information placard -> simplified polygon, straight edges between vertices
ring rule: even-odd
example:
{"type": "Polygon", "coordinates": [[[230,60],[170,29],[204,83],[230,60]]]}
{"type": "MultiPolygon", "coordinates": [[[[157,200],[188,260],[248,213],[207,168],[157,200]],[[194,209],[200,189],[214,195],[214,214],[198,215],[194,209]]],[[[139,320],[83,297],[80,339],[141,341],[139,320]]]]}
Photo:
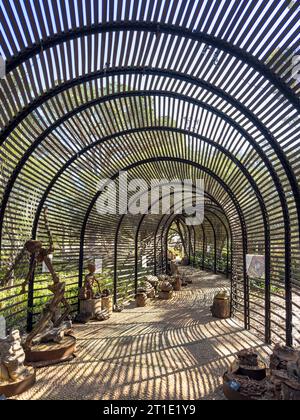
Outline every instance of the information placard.
{"type": "Polygon", "coordinates": [[[147,256],[143,256],[142,259],[142,266],[143,268],[147,268],[148,266],[148,260],[147,256]]]}

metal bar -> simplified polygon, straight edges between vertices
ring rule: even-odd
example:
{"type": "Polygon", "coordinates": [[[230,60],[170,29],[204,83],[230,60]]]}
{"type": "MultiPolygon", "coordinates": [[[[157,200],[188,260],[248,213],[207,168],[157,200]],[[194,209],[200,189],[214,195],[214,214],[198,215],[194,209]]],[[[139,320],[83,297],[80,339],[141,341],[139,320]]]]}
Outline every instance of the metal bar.
{"type": "MultiPolygon", "coordinates": [[[[248,52],[218,37],[203,33],[193,32],[188,29],[178,27],[162,23],[159,23],[159,32],[167,34],[180,36],[206,44],[223,51],[233,56],[246,63],[260,73],[268,80],[293,104],[296,109],[300,112],[300,103],[298,98],[289,86],[285,83],[265,64],[248,52]]],[[[7,64],[7,71],[10,72],[27,60],[40,53],[41,49],[45,50],[59,44],[84,36],[108,32],[129,31],[137,31],[157,33],[157,23],[143,22],[116,22],[112,23],[100,23],[90,27],[78,28],[74,28],[72,31],[57,35],[41,41],[39,45],[34,45],[30,48],[24,50],[14,57],[9,60],[7,64]]]]}

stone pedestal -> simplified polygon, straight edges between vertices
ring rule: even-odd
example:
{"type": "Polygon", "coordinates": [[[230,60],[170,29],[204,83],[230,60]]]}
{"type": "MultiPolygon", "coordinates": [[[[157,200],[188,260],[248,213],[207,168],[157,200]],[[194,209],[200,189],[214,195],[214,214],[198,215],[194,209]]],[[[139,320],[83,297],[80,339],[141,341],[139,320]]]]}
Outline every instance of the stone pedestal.
{"type": "Polygon", "coordinates": [[[113,300],[112,296],[107,296],[109,297],[102,297],[101,302],[102,300],[102,308],[101,306],[102,311],[106,310],[109,314],[110,316],[113,312],[113,300]]]}
{"type": "Polygon", "coordinates": [[[170,291],[166,292],[163,291],[159,292],[159,299],[164,300],[168,300],[172,299],[173,295],[173,291],[170,291]]]}
{"type": "Polygon", "coordinates": [[[213,317],[220,319],[226,319],[230,318],[231,312],[230,297],[225,294],[221,293],[214,298],[213,306],[212,306],[211,310],[213,317]]]}
{"type": "Polygon", "coordinates": [[[93,319],[98,311],[99,313],[102,309],[102,299],[91,299],[89,300],[81,300],[80,303],[80,313],[90,314],[93,319]]]}

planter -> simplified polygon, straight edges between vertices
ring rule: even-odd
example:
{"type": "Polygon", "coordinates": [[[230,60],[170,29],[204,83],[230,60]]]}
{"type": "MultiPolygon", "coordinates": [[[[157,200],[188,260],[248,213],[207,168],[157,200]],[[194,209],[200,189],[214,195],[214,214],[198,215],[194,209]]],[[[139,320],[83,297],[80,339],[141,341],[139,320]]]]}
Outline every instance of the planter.
{"type": "Polygon", "coordinates": [[[215,296],[213,304],[211,310],[213,317],[220,319],[226,319],[230,318],[231,312],[230,297],[225,294],[221,293],[216,296],[215,296]]]}
{"type": "Polygon", "coordinates": [[[136,299],[136,306],[139,307],[145,307],[147,304],[147,297],[146,293],[139,293],[141,294],[137,294],[136,299]]]}
{"type": "Polygon", "coordinates": [[[96,313],[102,310],[102,300],[100,297],[100,299],[80,300],[80,313],[84,314],[88,314],[90,315],[91,319],[95,317],[96,313]]]}

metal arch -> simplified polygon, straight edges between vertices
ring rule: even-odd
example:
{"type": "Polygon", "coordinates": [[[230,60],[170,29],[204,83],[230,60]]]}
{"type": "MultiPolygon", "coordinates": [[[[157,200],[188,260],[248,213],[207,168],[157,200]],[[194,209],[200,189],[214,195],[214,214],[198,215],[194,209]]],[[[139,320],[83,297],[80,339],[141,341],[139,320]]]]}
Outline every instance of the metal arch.
{"type": "MultiPolygon", "coordinates": [[[[148,214],[144,214],[141,218],[141,219],[137,227],[137,229],[135,235],[135,289],[137,293],[138,279],[138,240],[140,232],[141,227],[145,219],[149,214],[148,214]]],[[[155,203],[152,203],[148,208],[148,213],[151,209],[153,205],[154,204],[158,203],[156,201],[155,203]]],[[[160,201],[166,196],[163,196],[159,198],[158,202],[160,201]]],[[[157,228],[155,236],[155,240],[156,240],[157,232],[158,230],[159,229],[157,228]]],[[[174,195],[174,192],[171,192],[171,195],[174,195]]],[[[172,208],[174,207],[174,203],[171,207],[172,208]]],[[[161,220],[166,216],[164,215],[162,219],[161,220]]],[[[158,227],[159,227],[160,223],[159,222],[158,227]]]]}
{"type": "Polygon", "coordinates": [[[205,268],[205,255],[206,251],[205,253],[206,238],[205,229],[203,225],[201,225],[202,229],[203,237],[203,241],[202,258],[202,269],[204,272],[205,268]]]}
{"type": "MultiPolygon", "coordinates": [[[[108,97],[112,99],[103,98],[94,100],[81,106],[67,114],[50,127],[33,143],[17,166],[12,176],[12,186],[10,180],[8,184],[7,189],[9,192],[24,164],[35,149],[43,140],[50,133],[61,124],[68,119],[91,106],[105,102],[109,100],[121,98],[125,96],[149,96],[149,92],[140,93],[136,92],[126,93],[121,93],[108,97]]],[[[178,74],[175,72],[167,72],[170,75],[167,77],[174,77],[196,85],[201,86],[221,97],[226,101],[232,104],[232,106],[238,109],[258,128],[268,141],[271,146],[278,143],[271,133],[261,122],[258,118],[245,107],[220,89],[208,83],[199,81],[198,79],[178,74]]],[[[208,106],[208,110],[219,116],[225,120],[230,124],[246,138],[267,165],[269,171],[275,175],[272,177],[277,188],[277,190],[281,189],[284,197],[284,192],[277,174],[272,165],[257,144],[247,132],[225,114],[208,106]]],[[[284,168],[292,187],[298,214],[298,222],[300,226],[300,190],[294,174],[283,152],[279,145],[279,150],[275,150],[284,168]]],[[[184,100],[188,102],[195,101],[204,108],[208,105],[190,98],[184,97],[184,100]]],[[[59,88],[55,89],[52,96],[54,96],[65,89],[59,88]],[[57,89],[59,90],[56,94],[57,89]]],[[[8,134],[5,132],[0,137],[0,145],[4,140],[8,134]]],[[[155,95],[168,96],[159,91],[155,95]]],[[[174,93],[173,96],[179,99],[181,95],[174,93]]],[[[141,70],[131,70],[132,73],[140,72],[141,70]]],[[[111,74],[120,74],[115,69],[111,74]]],[[[121,74],[126,74],[125,70],[121,68],[121,74]]],[[[109,75],[107,72],[103,73],[103,77],[109,75]]],[[[163,74],[166,73],[164,70],[159,72],[163,74]]],[[[22,113],[17,117],[18,118],[22,117],[22,113]]],[[[5,192],[3,200],[6,196],[7,192],[5,192]]],[[[87,80],[86,75],[83,81],[87,80]]],[[[5,210],[6,204],[4,204],[4,212],[5,210]]],[[[39,105],[36,104],[33,109],[39,105]]],[[[127,72],[131,72],[128,68],[127,72]]],[[[169,93],[169,97],[173,94],[169,93]]],[[[27,115],[31,112],[29,110],[27,115]]],[[[146,70],[150,73],[150,70],[146,70]]]]}
{"type": "MultiPolygon", "coordinates": [[[[37,210],[36,217],[33,225],[32,236],[34,238],[36,237],[38,225],[41,213],[47,198],[54,185],[59,178],[70,165],[79,157],[87,151],[96,145],[115,137],[127,134],[132,133],[143,131],[147,131],[150,129],[136,129],[132,130],[102,139],[90,145],[85,148],[78,154],[72,157],[55,176],[52,181],[49,185],[41,201],[37,210]]],[[[266,238],[265,242],[268,243],[269,241],[269,227],[267,217],[267,212],[265,207],[264,202],[256,185],[253,179],[248,173],[244,166],[225,149],[221,146],[214,143],[210,140],[194,134],[190,134],[195,137],[207,142],[221,151],[230,159],[241,169],[252,186],[256,194],[257,198],[262,210],[262,216],[264,221],[265,231],[266,238]]],[[[164,131],[178,132],[189,135],[188,131],[171,128],[169,129],[164,129],[164,131]]],[[[268,253],[266,253],[267,268],[270,270],[270,263],[268,253]]],[[[162,128],[156,128],[157,131],[162,131],[162,128]]],[[[246,271],[244,271],[244,277],[247,278],[246,275],[246,271]]],[[[152,129],[149,131],[156,131],[152,129]]]]}
{"type": "MultiPolygon", "coordinates": [[[[166,216],[164,215],[159,222],[156,229],[154,237],[154,274],[157,275],[157,262],[156,264],[157,258],[157,237],[158,231],[163,220],[166,216]]],[[[270,314],[266,312],[266,336],[265,334],[266,343],[271,343],[270,332],[271,328],[269,323],[270,319],[270,314]]],[[[201,224],[201,227],[203,235],[203,249],[202,268],[204,271],[205,267],[204,263],[205,257],[205,243],[206,241],[205,228],[203,224],[201,224]]],[[[221,214],[224,215],[227,220],[228,221],[227,217],[223,210],[221,205],[210,194],[206,192],[206,194],[210,200],[214,202],[220,209],[218,207],[218,212],[221,208],[221,214]]],[[[224,227],[227,235],[229,235],[227,228],[225,224],[222,219],[211,210],[206,208],[206,212],[208,211],[220,220],[224,227]]],[[[170,216],[162,227],[161,241],[162,240],[163,232],[170,218],[170,216]]],[[[231,241],[231,266],[232,264],[233,255],[232,244],[232,239],[231,241]]],[[[233,279],[231,275],[231,294],[232,296],[233,283],[233,279]]],[[[232,237],[232,232],[231,227],[229,221],[228,225],[230,232],[231,239],[232,237]]],[[[227,256],[228,258],[229,252],[229,242],[227,242],[227,256]]],[[[230,262],[227,257],[227,269],[230,262]]],[[[233,313],[233,309],[231,306],[231,314],[233,313]]],[[[233,300],[231,298],[231,305],[233,304],[233,300]]],[[[227,271],[229,275],[229,270],[227,270],[227,271]]],[[[267,312],[267,306],[266,309],[267,312]]]]}
{"type": "MultiPolygon", "coordinates": [[[[17,166],[9,181],[2,201],[0,219],[0,233],[2,228],[1,214],[5,212],[6,207],[11,190],[22,168],[38,145],[56,128],[71,117],[94,105],[103,103],[107,101],[124,97],[137,96],[153,96],[174,97],[204,108],[218,116],[226,121],[245,137],[256,151],[267,166],[278,191],[279,195],[282,194],[282,199],[285,195],[280,180],[268,159],[260,148],[250,135],[233,120],[225,114],[202,102],[182,95],[169,92],[168,95],[160,91],[150,91],[142,93],[134,92],[121,93],[102,98],[91,101],[79,107],[67,114],[50,127],[40,136],[36,140],[27,151],[17,166]]],[[[217,90],[216,94],[220,96],[242,112],[250,120],[256,125],[272,146],[276,145],[276,140],[272,135],[260,121],[257,117],[256,117],[241,104],[234,100],[228,95],[221,90],[210,85],[204,88],[212,91],[217,90]]],[[[282,150],[275,150],[284,168],[290,182],[293,191],[298,214],[298,222],[300,226],[300,189],[294,174],[288,163],[282,150]]],[[[193,80],[189,83],[200,85],[205,82],[200,82],[194,78],[190,78],[193,80]]],[[[6,138],[4,133],[0,138],[6,138]]]]}
{"type": "MultiPolygon", "coordinates": [[[[199,101],[180,95],[165,94],[158,91],[150,91],[146,94],[136,93],[127,93],[108,96],[110,97],[95,100],[76,109],[59,120],[41,135],[27,151],[13,173],[8,183],[2,200],[0,218],[0,246],[2,239],[2,234],[4,215],[13,186],[18,176],[28,159],[39,144],[57,127],[72,116],[91,106],[121,97],[134,96],[151,96],[155,95],[164,96],[174,96],[181,99],[202,107],[217,115],[225,120],[239,131],[249,142],[255,149],[261,158],[268,167],[275,185],[276,185],[283,209],[285,226],[286,226],[286,233],[290,232],[290,226],[287,226],[289,222],[289,215],[284,193],[279,178],[267,158],[259,147],[248,133],[237,124],[230,118],[221,112],[216,110],[212,107],[199,101]]],[[[126,130],[124,134],[112,135],[93,143],[85,148],[79,153],[69,160],[57,174],[54,179],[59,177],[66,169],[69,165],[84,153],[96,145],[116,137],[119,135],[124,135],[148,130],[148,128],[139,128],[141,129],[126,130]]],[[[163,128],[153,127],[151,131],[172,131],[195,137],[204,141],[213,146],[221,149],[222,146],[218,145],[212,141],[187,130],[171,128],[163,128]]],[[[233,156],[223,147],[222,152],[227,156],[233,159],[233,156]]],[[[253,178],[249,175],[249,181],[254,184],[253,178]]],[[[50,183],[47,191],[52,188],[52,183],[50,183]]],[[[244,168],[236,158],[234,158],[239,163],[240,168],[244,168]]],[[[289,264],[285,265],[288,269],[289,264]]],[[[300,197],[299,204],[300,206],[300,197]]]]}
{"type": "MultiPolygon", "coordinates": [[[[119,220],[116,230],[114,248],[114,304],[118,303],[117,302],[117,279],[118,277],[117,270],[118,260],[117,262],[118,256],[118,242],[120,230],[124,219],[126,215],[122,215],[119,220]]],[[[135,293],[137,293],[138,281],[138,270],[137,272],[138,266],[138,238],[142,224],[147,214],[142,216],[137,228],[135,236],[135,293]]],[[[79,288],[82,287],[82,277],[80,277],[79,284],[79,288]]],[[[148,211],[150,211],[152,207],[152,206],[153,205],[149,206],[148,211]]],[[[159,200],[160,201],[163,197],[160,197],[159,200]]],[[[150,190],[149,188],[148,193],[150,190]]],[[[170,193],[173,194],[175,193],[170,193]]]]}
{"type": "Polygon", "coordinates": [[[42,41],[38,44],[20,53],[20,54],[7,62],[7,71],[10,72],[23,62],[38,54],[42,51],[69,40],[73,40],[79,37],[107,32],[137,31],[146,32],[170,34],[179,36],[207,44],[215,48],[222,50],[246,63],[251,67],[261,74],[268,80],[293,104],[296,109],[300,112],[300,104],[299,100],[290,87],[266,65],[250,54],[246,51],[220,38],[207,34],[186,29],[178,26],[157,22],[158,23],[138,22],[122,22],[118,22],[93,25],[89,27],[75,28],[67,33],[59,34],[42,41]]]}
{"type": "Polygon", "coordinates": [[[154,240],[154,274],[156,277],[157,273],[157,236],[160,226],[162,222],[165,217],[165,214],[161,219],[157,226],[156,231],[155,229],[154,240]]]}
{"type": "MultiPolygon", "coordinates": [[[[244,279],[247,283],[246,256],[248,248],[247,230],[244,218],[243,213],[235,196],[222,179],[208,169],[194,162],[185,159],[165,157],[146,159],[135,163],[123,169],[125,172],[145,164],[156,162],[176,162],[186,164],[194,167],[208,174],[218,182],[229,195],[235,207],[239,217],[241,225],[243,241],[243,263],[244,279]]],[[[98,191],[95,195],[90,204],[89,208],[88,208],[82,225],[80,243],[79,272],[79,278],[82,279],[83,275],[83,268],[85,232],[87,223],[91,212],[95,204],[102,193],[102,191],[98,191]]],[[[249,302],[245,309],[245,328],[249,329],[250,322],[249,315],[249,302]]],[[[112,181],[118,178],[119,174],[118,172],[110,178],[112,181]]],[[[248,300],[249,301],[249,295],[247,296],[248,300]]]]}
{"type": "MultiPolygon", "coordinates": [[[[266,269],[268,272],[267,278],[270,279],[270,252],[269,247],[270,235],[268,219],[268,214],[264,202],[263,198],[261,196],[260,192],[253,179],[248,173],[241,163],[235,158],[225,149],[219,145],[215,144],[210,140],[206,139],[207,142],[221,151],[238,166],[245,175],[254,190],[260,206],[264,223],[265,235],[266,259],[266,269]]],[[[90,145],[85,148],[80,155],[76,155],[68,162],[56,176],[54,179],[54,182],[50,183],[48,188],[45,193],[39,205],[33,227],[32,235],[34,239],[36,236],[40,215],[41,213],[48,195],[56,181],[69,165],[73,163],[79,156],[84,153],[84,150],[88,150],[94,146],[90,145]]],[[[247,284],[248,282],[248,278],[246,268],[246,258],[244,255],[244,272],[243,274],[247,284]]],[[[184,130],[178,130],[178,132],[185,133],[189,133],[184,130]]],[[[177,129],[164,130],[167,131],[173,131],[177,132],[177,129]]],[[[134,132],[139,131],[147,131],[147,129],[142,130],[133,130],[134,132]]],[[[200,136],[194,135],[195,138],[200,138],[203,140],[200,136]]],[[[101,142],[106,140],[104,139],[99,141],[101,142]]],[[[244,223],[244,227],[246,231],[246,226],[244,223]]],[[[162,131],[161,128],[157,130],[162,131]]],[[[287,265],[286,269],[289,267],[287,265]]]]}
{"type": "MultiPolygon", "coordinates": [[[[168,225],[166,229],[167,221],[166,224],[165,224],[161,234],[161,239],[163,243],[164,241],[164,246],[165,256],[163,252],[162,251],[162,255],[164,255],[166,266],[167,269],[168,267],[168,237],[170,229],[173,223],[178,221],[178,228],[181,232],[180,223],[179,221],[182,221],[183,217],[182,215],[175,215],[175,217],[173,213],[168,220],[168,221],[168,225]]],[[[184,239],[183,235],[179,233],[181,237],[184,246],[184,239]]],[[[189,253],[187,256],[189,260],[189,265],[190,263],[190,251],[189,249],[189,253]]],[[[189,236],[189,231],[188,234],[189,236]]]]}
{"type": "MultiPolygon", "coordinates": [[[[123,214],[120,218],[117,226],[115,235],[114,252],[114,304],[117,304],[117,284],[118,276],[117,272],[118,260],[118,242],[120,230],[124,219],[126,215],[127,214],[123,214]]],[[[138,254],[138,249],[137,251],[138,243],[138,237],[140,230],[142,224],[144,219],[147,215],[143,215],[139,223],[136,231],[135,240],[135,293],[137,293],[138,279],[138,274],[137,270],[138,260],[137,262],[138,254]]],[[[79,288],[82,288],[83,276],[79,276],[79,288]]],[[[149,206],[148,211],[150,211],[152,206],[153,205],[149,206]]],[[[157,201],[159,201],[164,197],[162,197],[157,201]]],[[[149,188],[148,193],[150,190],[149,188]]],[[[143,195],[143,193],[140,194],[143,195]]]]}
{"type": "MultiPolygon", "coordinates": [[[[298,183],[294,173],[286,157],[277,141],[270,131],[266,128],[258,118],[243,105],[222,90],[208,83],[202,82],[195,78],[182,75],[175,72],[170,72],[160,71],[161,74],[168,77],[172,77],[192,83],[211,91],[225,100],[230,103],[242,113],[258,128],[274,149],[280,161],[283,166],[292,188],[298,213],[298,223],[300,226],[300,191],[298,183]]],[[[155,70],[142,68],[138,70],[131,70],[132,73],[141,73],[145,74],[153,72],[155,70]]],[[[56,88],[48,98],[54,96],[64,90],[67,86],[63,85],[63,86],[56,88]]],[[[117,70],[112,70],[110,74],[125,74],[126,72],[130,72],[130,69],[121,69],[117,72],[117,70]]],[[[0,137],[0,146],[3,140],[6,138],[10,131],[5,130],[0,137]]],[[[22,111],[28,114],[38,106],[37,102],[35,105],[33,103],[32,108],[22,111]]],[[[109,70],[105,70],[99,73],[104,77],[110,76],[109,70]]],[[[277,189],[282,188],[279,179],[276,182],[273,177],[277,189]]],[[[87,81],[89,76],[85,76],[81,79],[76,79],[75,82],[79,82],[79,80],[87,81]]],[[[22,112],[16,118],[22,120],[22,112]]],[[[118,93],[117,98],[122,97],[122,94],[118,93]]],[[[92,80],[95,78],[95,74],[91,75],[92,80]]],[[[44,95],[42,98],[42,104],[45,97],[44,95]]],[[[146,96],[145,92],[142,96],[146,96]]],[[[248,132],[246,137],[248,140],[248,132]]],[[[18,124],[17,120],[14,121],[18,124]]],[[[180,94],[174,94],[178,96],[180,94]]],[[[268,166],[270,173],[270,167],[268,166]]]]}
{"type": "MultiPolygon", "coordinates": [[[[161,224],[163,220],[166,216],[164,215],[159,222],[156,229],[154,236],[154,275],[157,275],[157,235],[161,224]]],[[[205,192],[209,199],[213,201],[222,211],[227,220],[228,221],[227,217],[221,205],[207,192],[205,192]]],[[[203,231],[203,236],[205,241],[205,234],[204,229],[202,224],[201,226],[203,231]]],[[[204,251],[203,254],[204,256],[204,251]]]]}
{"type": "Polygon", "coordinates": [[[241,164],[239,160],[233,156],[222,146],[204,137],[182,129],[158,127],[154,127],[150,128],[146,128],[127,130],[107,137],[99,140],[87,146],[69,160],[56,175],[50,183],[41,200],[36,213],[36,217],[33,226],[32,235],[34,239],[36,235],[39,219],[46,200],[53,187],[62,174],[80,157],[94,147],[115,138],[140,132],[157,131],[176,132],[187,135],[193,135],[197,139],[206,142],[217,149],[226,156],[238,166],[250,183],[254,190],[259,202],[263,206],[262,217],[267,217],[267,211],[259,190],[255,182],[245,167],[241,164]]]}
{"type": "MultiPolygon", "coordinates": [[[[247,248],[247,231],[242,211],[233,193],[224,182],[215,174],[208,169],[194,162],[184,159],[179,158],[161,157],[153,158],[142,160],[138,162],[132,164],[127,167],[122,169],[125,172],[135,168],[142,165],[155,162],[177,162],[193,166],[197,169],[201,170],[206,173],[213,177],[223,188],[229,195],[236,209],[240,219],[243,235],[244,241],[244,255],[247,248]]],[[[82,227],[81,236],[81,244],[80,248],[82,254],[85,234],[85,229],[91,212],[95,204],[102,193],[100,190],[94,197],[91,202],[86,214],[84,220],[82,227]]],[[[119,172],[111,177],[111,181],[117,179],[119,175],[119,172]]],[[[82,269],[83,255],[80,256],[81,274],[82,278],[82,269]]]]}

